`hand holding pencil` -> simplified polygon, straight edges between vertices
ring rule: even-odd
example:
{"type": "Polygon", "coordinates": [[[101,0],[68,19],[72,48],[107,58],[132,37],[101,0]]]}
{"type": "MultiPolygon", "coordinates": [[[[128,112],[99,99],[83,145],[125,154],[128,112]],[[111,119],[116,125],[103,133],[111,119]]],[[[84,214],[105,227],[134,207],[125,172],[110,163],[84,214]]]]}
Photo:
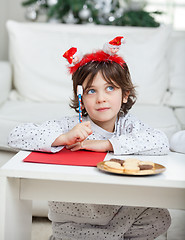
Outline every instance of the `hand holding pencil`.
{"type": "Polygon", "coordinates": [[[52,146],[70,145],[86,140],[87,137],[92,134],[91,125],[89,121],[86,121],[82,123],[76,123],[78,124],[71,129],[71,130],[66,133],[62,134],[53,142],[52,146]]]}
{"type": "Polygon", "coordinates": [[[62,134],[53,142],[52,146],[68,145],[72,145],[74,144],[83,142],[90,134],[92,134],[91,126],[89,121],[83,122],[82,121],[82,104],[81,100],[83,92],[83,89],[81,85],[78,85],[77,88],[77,93],[79,105],[79,123],[78,123],[68,132],[64,134],[62,134]]]}

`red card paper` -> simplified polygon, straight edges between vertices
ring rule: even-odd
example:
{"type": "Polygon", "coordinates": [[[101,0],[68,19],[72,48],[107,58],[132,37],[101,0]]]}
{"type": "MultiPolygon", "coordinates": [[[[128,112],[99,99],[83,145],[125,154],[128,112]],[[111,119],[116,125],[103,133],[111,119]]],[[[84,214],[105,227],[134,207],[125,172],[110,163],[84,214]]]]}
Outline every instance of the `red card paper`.
{"type": "Polygon", "coordinates": [[[96,166],[98,162],[99,162],[103,161],[107,153],[96,152],[86,151],[82,150],[73,152],[64,148],[60,152],[54,153],[33,152],[32,152],[22,161],[27,162],[37,163],[54,164],[65,165],[84,166],[96,166]]]}

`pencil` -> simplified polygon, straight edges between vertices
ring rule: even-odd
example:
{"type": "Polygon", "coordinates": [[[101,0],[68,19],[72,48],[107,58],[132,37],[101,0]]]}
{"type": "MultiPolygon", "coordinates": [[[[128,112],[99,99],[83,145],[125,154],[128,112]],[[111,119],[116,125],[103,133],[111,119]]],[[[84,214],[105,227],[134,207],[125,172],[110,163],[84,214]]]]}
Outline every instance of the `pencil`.
{"type": "Polygon", "coordinates": [[[78,104],[79,104],[79,123],[82,123],[82,107],[81,98],[83,93],[83,89],[81,85],[78,85],[77,88],[78,104]]]}

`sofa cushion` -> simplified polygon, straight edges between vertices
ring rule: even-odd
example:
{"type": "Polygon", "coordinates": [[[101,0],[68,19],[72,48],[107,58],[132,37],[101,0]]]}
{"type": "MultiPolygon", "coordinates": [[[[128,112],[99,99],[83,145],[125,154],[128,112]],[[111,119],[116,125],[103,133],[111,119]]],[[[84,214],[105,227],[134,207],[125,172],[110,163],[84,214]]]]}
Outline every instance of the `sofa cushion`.
{"type": "Polygon", "coordinates": [[[131,111],[131,112],[141,120],[146,123],[147,123],[152,127],[162,130],[166,134],[169,139],[173,133],[174,134],[176,131],[180,130],[180,125],[174,114],[173,110],[165,106],[159,106],[141,105],[135,105],[131,111]]]}
{"type": "Polygon", "coordinates": [[[7,139],[10,132],[14,127],[22,123],[30,122],[39,123],[46,121],[50,119],[58,119],[62,116],[67,115],[73,115],[75,114],[74,110],[70,109],[67,105],[66,103],[45,103],[26,101],[18,101],[12,100],[14,101],[8,101],[4,103],[0,109],[0,131],[1,135],[0,140],[0,149],[6,149],[11,150],[7,145],[7,139]]]}
{"type": "Polygon", "coordinates": [[[165,103],[169,106],[174,107],[185,107],[185,32],[173,32],[172,38],[170,39],[170,43],[168,56],[169,68],[169,94],[167,95],[165,103]]]}
{"type": "Polygon", "coordinates": [[[185,131],[185,108],[179,108],[175,109],[175,114],[177,118],[180,123],[181,127],[181,129],[184,129],[185,131]]]}
{"type": "Polygon", "coordinates": [[[5,151],[0,151],[0,169],[6,162],[7,164],[7,161],[11,159],[16,153],[15,152],[5,151]]]}
{"type": "MultiPolygon", "coordinates": [[[[177,108],[181,107],[185,107],[185,90],[183,90],[183,86],[181,89],[178,89],[170,88],[170,92],[166,94],[164,102],[167,106],[177,108]]],[[[185,84],[185,79],[184,81],[184,86],[185,84]]]]}
{"type": "Polygon", "coordinates": [[[11,87],[12,81],[12,77],[11,68],[9,63],[5,61],[1,61],[0,64],[0,92],[1,90],[0,99],[0,104],[4,102],[8,97],[11,87]]]}
{"type": "MultiPolygon", "coordinates": [[[[68,115],[73,115],[75,114],[74,110],[68,107],[67,103],[46,103],[26,101],[7,101],[0,109],[0,131],[1,135],[0,142],[0,149],[11,149],[7,145],[7,139],[10,132],[13,128],[21,123],[28,122],[40,123],[52,119],[59,119],[64,116],[68,115]]],[[[135,105],[131,111],[131,112],[143,121],[147,123],[153,127],[158,128],[164,131],[167,135],[169,137],[175,132],[180,129],[178,122],[175,118],[173,114],[172,110],[166,107],[162,107],[146,105],[135,105]]]]}
{"type": "Polygon", "coordinates": [[[138,93],[138,102],[146,104],[158,104],[161,102],[167,87],[167,72],[166,52],[170,31],[168,27],[162,26],[158,28],[122,27],[86,25],[72,25],[58,24],[36,23],[21,23],[9,21],[7,25],[10,43],[10,59],[13,66],[14,74],[14,85],[19,94],[26,99],[41,101],[66,101],[71,95],[72,83],[66,69],[66,60],[62,58],[62,54],[73,45],[83,52],[86,53],[95,49],[102,48],[103,44],[108,41],[119,35],[123,35],[127,42],[121,48],[120,53],[126,60],[130,68],[132,78],[134,83],[137,87],[138,93]]]}

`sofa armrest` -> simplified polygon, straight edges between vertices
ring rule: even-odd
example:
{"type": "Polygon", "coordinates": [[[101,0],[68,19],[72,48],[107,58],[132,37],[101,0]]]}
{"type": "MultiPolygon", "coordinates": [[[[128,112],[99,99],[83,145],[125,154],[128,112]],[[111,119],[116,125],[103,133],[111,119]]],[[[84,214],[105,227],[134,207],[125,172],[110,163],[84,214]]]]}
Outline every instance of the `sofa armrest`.
{"type": "Polygon", "coordinates": [[[0,97],[0,104],[6,100],[8,96],[11,89],[12,79],[12,73],[10,63],[5,61],[0,61],[0,88],[1,92],[0,97]]]}

